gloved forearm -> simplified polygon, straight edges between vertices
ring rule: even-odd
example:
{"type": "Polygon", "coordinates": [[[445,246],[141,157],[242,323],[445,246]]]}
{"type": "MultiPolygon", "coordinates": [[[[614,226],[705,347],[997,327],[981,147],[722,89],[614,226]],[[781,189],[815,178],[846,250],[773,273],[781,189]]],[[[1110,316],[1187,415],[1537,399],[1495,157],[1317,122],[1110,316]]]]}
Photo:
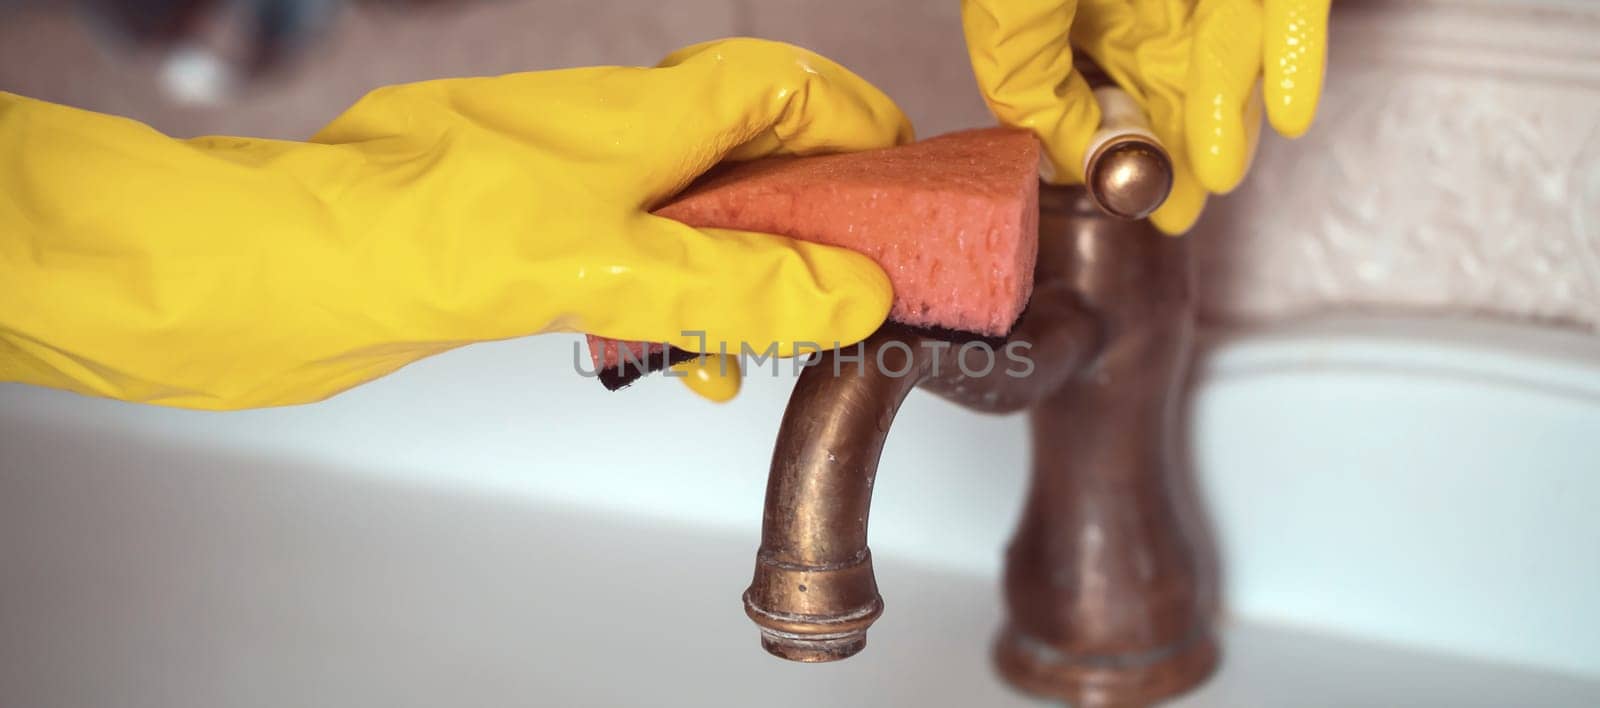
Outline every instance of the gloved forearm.
{"type": "MultiPolygon", "coordinates": [[[[0,93],[0,241],[0,379],[41,384],[129,400],[217,406],[277,402],[268,388],[304,385],[299,377],[314,376],[324,385],[369,370],[397,367],[433,342],[408,341],[380,358],[357,352],[362,342],[405,340],[387,331],[396,303],[381,302],[378,289],[349,287],[360,243],[384,236],[378,229],[359,228],[333,180],[373,169],[361,148],[222,138],[175,141],[135,122],[0,93]],[[333,367],[306,367],[308,361],[339,359],[333,367]]],[[[382,259],[358,267],[389,272],[382,259]]]]}
{"type": "Polygon", "coordinates": [[[722,158],[879,147],[910,139],[909,125],[893,104],[865,82],[821,57],[778,43],[735,40],[686,48],[655,69],[595,68],[428,82],[382,89],[369,95],[306,143],[221,137],[176,141],[131,121],[0,93],[0,380],[31,382],[129,400],[202,408],[236,408],[314,401],[455,345],[559,329],[694,345],[683,329],[703,330],[710,341],[849,340],[864,338],[883,320],[890,296],[882,271],[857,254],[750,233],[692,229],[646,212],[722,158]]]}

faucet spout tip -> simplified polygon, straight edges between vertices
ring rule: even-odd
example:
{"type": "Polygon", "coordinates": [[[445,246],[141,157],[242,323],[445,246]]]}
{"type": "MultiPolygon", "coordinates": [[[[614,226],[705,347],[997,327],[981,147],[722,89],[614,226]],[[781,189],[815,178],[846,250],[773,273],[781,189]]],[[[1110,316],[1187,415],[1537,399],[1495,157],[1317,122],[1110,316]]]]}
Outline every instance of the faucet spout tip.
{"type": "Polygon", "coordinates": [[[865,648],[866,636],[865,630],[845,633],[837,637],[823,638],[794,635],[763,629],[761,635],[761,643],[764,650],[777,657],[790,661],[806,663],[821,663],[842,660],[855,655],[865,648]]]}
{"type": "Polygon", "coordinates": [[[859,559],[844,566],[798,566],[763,556],[758,562],[755,580],[743,596],[746,613],[760,627],[762,647],[770,654],[791,661],[814,663],[842,660],[857,654],[865,647],[867,630],[882,613],[884,607],[873,576],[869,552],[863,551],[859,559]]]}

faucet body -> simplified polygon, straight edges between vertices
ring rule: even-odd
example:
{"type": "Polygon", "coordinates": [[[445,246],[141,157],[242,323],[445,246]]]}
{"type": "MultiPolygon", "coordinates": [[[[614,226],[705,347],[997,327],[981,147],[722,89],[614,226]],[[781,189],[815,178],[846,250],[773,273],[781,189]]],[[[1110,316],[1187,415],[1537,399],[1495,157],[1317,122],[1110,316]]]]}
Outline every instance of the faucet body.
{"type": "Polygon", "coordinates": [[[1031,408],[1032,476],[1029,494],[1005,559],[1004,586],[1008,618],[994,649],[1001,674],[1022,689],[1080,706],[1142,705],[1186,690],[1207,677],[1218,661],[1212,630],[1215,566],[1201,541],[1207,537],[1178,449],[1178,414],[1192,347],[1194,321],[1192,260],[1187,239],[1164,237],[1146,222],[1119,221],[1098,215],[1083,199],[1058,191],[1042,209],[1041,236],[1067,252],[1056,264],[1104,333],[1101,344],[1063,384],[1044,394],[1031,408]]]}
{"type": "Polygon", "coordinates": [[[825,352],[802,374],[791,397],[775,448],[755,577],[745,596],[746,612],[760,625],[765,649],[798,662],[845,659],[864,648],[866,629],[882,611],[866,536],[871,491],[883,443],[903,398],[917,386],[977,411],[997,413],[1031,410],[1033,473],[1029,496],[1008,552],[1004,580],[1008,618],[994,647],[1001,675],[1023,690],[1085,706],[1138,705],[1186,690],[1210,675],[1218,657],[1211,631],[1214,564],[1205,561],[1204,531],[1176,449],[1176,416],[1193,338],[1192,262],[1186,240],[1162,236],[1148,222],[1119,220],[1102,212],[1084,188],[1041,186],[1040,254],[1031,304],[1003,346],[1024,343],[1034,366],[1024,375],[988,360],[992,352],[889,324],[855,350],[825,352]]]}

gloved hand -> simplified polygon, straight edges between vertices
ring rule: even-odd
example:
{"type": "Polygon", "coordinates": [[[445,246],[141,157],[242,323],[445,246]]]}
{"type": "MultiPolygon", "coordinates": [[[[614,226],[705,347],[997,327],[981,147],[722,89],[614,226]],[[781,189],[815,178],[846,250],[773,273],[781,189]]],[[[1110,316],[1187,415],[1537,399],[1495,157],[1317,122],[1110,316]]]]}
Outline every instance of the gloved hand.
{"type": "Polygon", "coordinates": [[[1284,136],[1297,137],[1309,129],[1321,91],[1329,0],[963,0],[963,23],[975,74],[992,110],[1003,123],[1031,129],[1041,138],[1053,167],[1052,181],[1065,184],[1081,183],[1084,152],[1101,116],[1085,81],[1072,70],[1072,48],[1085,52],[1142,105],[1174,161],[1175,180],[1171,195],[1151,219],[1164,233],[1181,234],[1192,226],[1210,193],[1227,193],[1239,183],[1250,163],[1259,130],[1262,94],[1271,125],[1284,136]],[[1264,77],[1261,92],[1254,87],[1264,77]]]}
{"type": "Polygon", "coordinates": [[[583,331],[626,340],[665,341],[685,348],[705,342],[858,341],[877,329],[890,307],[891,289],[879,267],[858,254],[756,233],[695,229],[647,213],[719,160],[877,148],[912,139],[909,122],[887,97],[859,77],[814,53],[772,42],[734,38],[672,53],[657,69],[602,67],[425,82],[377,89],[305,143],[225,137],[173,140],[135,122],[0,93],[0,378],[134,401],[204,409],[228,409],[312,402],[464,343],[555,331],[583,331]]]}

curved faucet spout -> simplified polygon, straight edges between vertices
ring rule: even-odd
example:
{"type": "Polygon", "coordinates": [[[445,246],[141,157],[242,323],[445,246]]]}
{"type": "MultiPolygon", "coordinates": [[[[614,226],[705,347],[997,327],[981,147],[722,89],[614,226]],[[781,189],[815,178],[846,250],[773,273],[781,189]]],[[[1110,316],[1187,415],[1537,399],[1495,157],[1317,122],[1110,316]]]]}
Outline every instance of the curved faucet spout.
{"type": "Polygon", "coordinates": [[[1067,283],[1074,255],[1065,240],[1044,238],[1041,243],[1034,298],[1011,336],[998,348],[991,342],[955,343],[890,323],[857,347],[823,352],[800,377],[784,414],[771,465],[760,548],[752,584],[743,596],[747,613],[759,626],[766,651],[794,661],[821,662],[847,658],[863,649],[867,630],[884,608],[875,581],[867,538],[871,493],[883,446],[901,402],[917,385],[970,409],[999,413],[1023,410],[1063,384],[1099,346],[1098,324],[1067,283]],[[1029,362],[1025,370],[1007,363],[1009,354],[1029,362]]]}
{"type": "Polygon", "coordinates": [[[864,648],[867,627],[883,612],[867,545],[867,526],[872,486],[883,444],[901,401],[931,370],[931,351],[920,345],[921,337],[890,325],[855,348],[824,352],[799,379],[782,421],[769,478],[761,544],[754,579],[744,598],[747,613],[761,628],[763,647],[772,654],[795,661],[820,662],[848,658],[864,648]]]}

